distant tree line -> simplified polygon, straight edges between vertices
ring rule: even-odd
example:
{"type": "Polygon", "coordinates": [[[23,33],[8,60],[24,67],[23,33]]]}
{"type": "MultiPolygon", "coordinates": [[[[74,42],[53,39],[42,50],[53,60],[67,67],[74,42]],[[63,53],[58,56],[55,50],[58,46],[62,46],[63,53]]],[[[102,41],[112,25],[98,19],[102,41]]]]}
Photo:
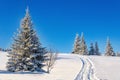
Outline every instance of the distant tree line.
{"type": "MultiPolygon", "coordinates": [[[[80,38],[79,34],[76,34],[76,38],[75,38],[73,52],[72,51],[73,54],[86,55],[102,55],[102,53],[100,53],[98,44],[96,41],[95,44],[91,43],[90,45],[90,49],[88,51],[87,47],[84,37],[83,33],[82,33],[80,38]]],[[[120,56],[120,53],[119,52],[115,53],[112,46],[109,38],[107,38],[106,48],[105,51],[104,55],[107,56],[120,56]]]]}
{"type": "Polygon", "coordinates": [[[6,49],[0,48],[0,51],[7,52],[12,50],[10,49],[6,49]]]}

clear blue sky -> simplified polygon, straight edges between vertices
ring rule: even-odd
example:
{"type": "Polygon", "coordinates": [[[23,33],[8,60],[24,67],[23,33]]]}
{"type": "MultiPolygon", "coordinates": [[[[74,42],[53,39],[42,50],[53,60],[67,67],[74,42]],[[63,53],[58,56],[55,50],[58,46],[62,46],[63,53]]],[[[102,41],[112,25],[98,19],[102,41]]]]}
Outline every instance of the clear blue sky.
{"type": "Polygon", "coordinates": [[[115,51],[120,51],[120,1],[118,0],[0,0],[0,47],[5,48],[9,47],[12,41],[11,42],[14,31],[15,33],[19,27],[21,19],[24,17],[25,13],[26,6],[29,5],[30,10],[30,14],[31,14],[35,29],[36,29],[40,37],[40,40],[44,47],[45,46],[51,46],[57,49],[61,52],[71,52],[73,47],[73,44],[76,33],[79,33],[84,32],[86,42],[88,45],[88,49],[91,42],[99,41],[98,42],[100,49],[100,51],[103,52],[105,48],[106,40],[107,36],[109,36],[111,40],[112,46],[113,46],[115,51]]]}

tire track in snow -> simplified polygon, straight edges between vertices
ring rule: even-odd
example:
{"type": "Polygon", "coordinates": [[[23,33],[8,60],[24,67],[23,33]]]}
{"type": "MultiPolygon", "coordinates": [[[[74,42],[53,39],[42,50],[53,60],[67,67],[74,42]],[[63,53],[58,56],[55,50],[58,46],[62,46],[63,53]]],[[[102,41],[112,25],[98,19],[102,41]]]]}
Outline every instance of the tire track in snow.
{"type": "Polygon", "coordinates": [[[89,58],[84,57],[80,57],[80,59],[82,62],[82,66],[81,70],[77,76],[75,80],[99,80],[95,75],[95,69],[94,71],[95,68],[92,62],[89,58]]]}

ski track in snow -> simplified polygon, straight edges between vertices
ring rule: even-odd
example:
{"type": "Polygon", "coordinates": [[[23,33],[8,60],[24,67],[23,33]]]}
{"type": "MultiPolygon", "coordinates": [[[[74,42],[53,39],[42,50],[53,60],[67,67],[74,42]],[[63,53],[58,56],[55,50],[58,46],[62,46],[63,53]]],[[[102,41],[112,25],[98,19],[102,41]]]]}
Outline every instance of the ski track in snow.
{"type": "Polygon", "coordinates": [[[82,61],[82,66],[81,70],[77,76],[75,80],[99,80],[95,75],[95,69],[94,71],[95,68],[91,60],[88,58],[84,56],[85,57],[80,57],[81,63],[82,61]]]}

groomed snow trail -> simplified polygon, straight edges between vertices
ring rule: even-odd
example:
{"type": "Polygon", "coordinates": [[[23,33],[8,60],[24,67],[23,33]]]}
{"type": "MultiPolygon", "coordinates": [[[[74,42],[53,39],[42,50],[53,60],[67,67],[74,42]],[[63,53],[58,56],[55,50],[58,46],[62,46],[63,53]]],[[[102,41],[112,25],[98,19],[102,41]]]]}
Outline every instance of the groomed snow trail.
{"type": "Polygon", "coordinates": [[[84,57],[80,57],[81,63],[82,61],[82,66],[81,70],[77,76],[75,80],[99,80],[95,75],[95,68],[91,60],[87,57],[83,56],[84,57]]]}

